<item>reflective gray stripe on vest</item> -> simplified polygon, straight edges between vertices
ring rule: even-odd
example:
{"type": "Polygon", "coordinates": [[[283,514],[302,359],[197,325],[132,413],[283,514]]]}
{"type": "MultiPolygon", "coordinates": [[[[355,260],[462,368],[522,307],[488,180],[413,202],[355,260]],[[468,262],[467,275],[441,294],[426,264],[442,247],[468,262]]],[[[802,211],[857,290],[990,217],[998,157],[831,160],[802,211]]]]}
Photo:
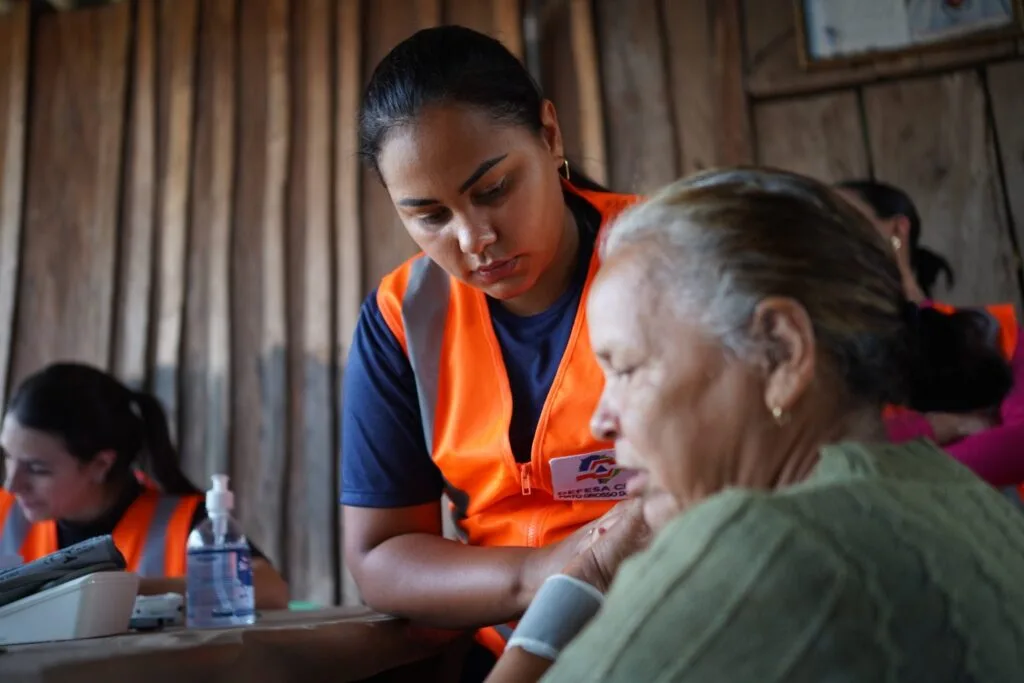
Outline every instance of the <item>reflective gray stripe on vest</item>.
{"type": "Polygon", "coordinates": [[[493,627],[503,639],[506,643],[511,637],[513,633],[513,629],[509,625],[505,624],[501,624],[493,627]]]}
{"type": "Polygon", "coordinates": [[[433,454],[434,434],[434,421],[438,391],[442,347],[450,292],[449,276],[442,268],[425,256],[421,256],[412,263],[410,278],[402,301],[401,312],[406,338],[407,353],[415,376],[423,432],[427,449],[433,454]]]}
{"type": "Polygon", "coordinates": [[[183,498],[175,496],[159,496],[151,521],[145,537],[145,542],[137,570],[137,574],[142,577],[161,577],[165,575],[166,541],[170,520],[183,498]]]}
{"type": "Polygon", "coordinates": [[[0,539],[0,556],[18,556],[29,531],[30,524],[23,514],[20,506],[13,502],[8,511],[0,539]]]}
{"type": "MultiPolygon", "coordinates": [[[[143,577],[161,577],[165,575],[165,549],[169,523],[177,507],[183,499],[176,496],[159,496],[154,512],[145,536],[143,550],[136,573],[143,577]]],[[[25,517],[19,505],[15,504],[9,509],[0,538],[0,555],[18,555],[27,536],[31,525],[25,517]]]]}

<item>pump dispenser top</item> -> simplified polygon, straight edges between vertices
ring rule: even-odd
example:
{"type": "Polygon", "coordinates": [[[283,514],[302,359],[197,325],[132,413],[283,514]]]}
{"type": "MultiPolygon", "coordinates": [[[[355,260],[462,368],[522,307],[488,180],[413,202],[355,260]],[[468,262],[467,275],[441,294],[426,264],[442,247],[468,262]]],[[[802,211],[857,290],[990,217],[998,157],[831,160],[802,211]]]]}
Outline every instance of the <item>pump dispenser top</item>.
{"type": "Polygon", "coordinates": [[[228,488],[229,476],[224,474],[215,474],[211,476],[212,483],[212,487],[206,494],[206,505],[207,511],[210,516],[223,515],[230,513],[234,506],[234,495],[228,488]]]}

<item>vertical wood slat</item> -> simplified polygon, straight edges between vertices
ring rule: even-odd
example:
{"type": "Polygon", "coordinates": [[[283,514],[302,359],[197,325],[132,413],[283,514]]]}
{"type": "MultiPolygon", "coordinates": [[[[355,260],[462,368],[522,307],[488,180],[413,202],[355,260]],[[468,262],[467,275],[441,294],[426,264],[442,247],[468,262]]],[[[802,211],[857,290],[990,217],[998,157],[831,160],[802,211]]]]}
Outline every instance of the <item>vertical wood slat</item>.
{"type": "MultiPolygon", "coordinates": [[[[608,141],[609,182],[616,191],[649,191],[675,179],[678,173],[676,133],[673,121],[657,0],[603,0],[597,4],[598,33],[602,47],[601,71],[603,82],[608,141]]],[[[581,94],[581,110],[586,106],[581,94]]]]}
{"type": "MultiPolygon", "coordinates": [[[[373,239],[364,239],[365,251],[363,294],[375,287],[381,278],[417,250],[398,217],[387,193],[369,169],[363,171],[360,188],[361,222],[367,236],[373,239]]],[[[366,83],[375,67],[394,46],[420,29],[438,25],[442,18],[442,6],[440,0],[390,0],[386,2],[369,2],[364,5],[366,16],[362,84],[366,83]]]]}
{"type": "Polygon", "coordinates": [[[122,194],[122,213],[118,266],[118,299],[115,312],[116,322],[112,367],[116,376],[137,389],[145,384],[148,374],[151,297],[153,282],[156,174],[156,4],[159,0],[137,0],[131,87],[130,118],[125,128],[127,149],[122,194]]]}
{"type": "Polygon", "coordinates": [[[758,147],[758,163],[794,171],[828,182],[835,182],[843,179],[862,178],[869,176],[869,167],[856,92],[847,91],[806,98],[758,103],[754,108],[758,147]]]}
{"type": "Polygon", "coordinates": [[[172,432],[177,437],[179,433],[179,366],[182,349],[186,277],[186,258],[188,223],[189,181],[192,158],[192,146],[194,71],[198,6],[198,0],[161,0],[159,11],[159,52],[158,113],[159,127],[158,264],[155,358],[153,373],[153,390],[167,411],[172,432]]]}
{"type": "Polygon", "coordinates": [[[109,363],[117,245],[118,188],[121,178],[124,107],[131,17],[129,3],[67,13],[41,14],[35,22],[31,54],[32,83],[25,194],[23,246],[18,293],[18,310],[25,312],[16,322],[12,382],[57,359],[73,359],[104,367],[109,363]]]}
{"type": "Polygon", "coordinates": [[[719,0],[713,4],[712,25],[715,49],[713,72],[718,94],[717,101],[718,129],[717,160],[720,165],[732,165],[752,163],[754,156],[749,108],[744,81],[744,59],[741,8],[741,0],[719,0]]]}
{"type": "Polygon", "coordinates": [[[230,349],[229,307],[231,218],[235,143],[235,24],[238,0],[203,0],[199,22],[194,156],[191,167],[191,227],[187,258],[188,275],[185,308],[184,348],[180,377],[182,392],[182,433],[179,440],[186,469],[196,484],[206,489],[213,473],[230,473],[229,451],[230,349]]]}
{"type": "Polygon", "coordinates": [[[580,162],[585,173],[598,183],[604,185],[609,181],[605,145],[605,124],[594,20],[594,10],[592,0],[570,0],[571,34],[573,61],[576,69],[579,100],[581,145],[583,156],[580,162]]]}
{"type": "Polygon", "coordinates": [[[720,122],[717,111],[717,85],[713,75],[715,55],[711,25],[713,0],[661,0],[666,33],[672,104],[679,148],[680,174],[685,175],[717,165],[718,154],[716,139],[720,122]]]}
{"type": "MultiPolygon", "coordinates": [[[[358,199],[360,195],[360,163],[358,153],[358,115],[362,81],[362,16],[360,0],[340,0],[337,9],[335,56],[337,80],[335,170],[335,201],[336,240],[335,264],[337,269],[336,290],[336,308],[335,366],[338,370],[338,380],[335,389],[340,404],[344,366],[357,321],[362,300],[364,251],[358,199]]],[[[360,603],[358,590],[340,552],[342,546],[340,538],[338,542],[341,582],[341,603],[351,605],[360,603]]],[[[340,420],[336,427],[335,444],[341,444],[340,420]]]]}
{"type": "Polygon", "coordinates": [[[28,2],[21,2],[0,19],[0,404],[4,404],[9,389],[7,379],[10,372],[17,297],[23,214],[23,195],[25,172],[25,142],[27,134],[27,93],[30,16],[28,2]]]}
{"type": "Polygon", "coordinates": [[[443,19],[443,11],[442,0],[415,0],[415,12],[416,26],[413,31],[440,25],[443,19]]]}
{"type": "Polygon", "coordinates": [[[289,19],[285,0],[263,2],[240,2],[239,103],[240,111],[236,158],[237,170],[232,238],[231,299],[231,370],[233,392],[231,446],[234,486],[239,499],[239,517],[273,562],[280,563],[285,554],[286,502],[288,467],[286,459],[287,396],[285,293],[285,220],[290,100],[288,69],[289,19]]]}
{"type": "Polygon", "coordinates": [[[292,404],[290,488],[289,492],[288,575],[294,590],[316,602],[328,605],[336,601],[337,549],[337,458],[333,449],[332,396],[332,300],[331,177],[332,120],[330,95],[333,86],[330,41],[332,36],[331,7],[329,0],[300,0],[293,5],[295,10],[293,111],[289,243],[289,329],[290,333],[289,364],[292,404]]]}
{"type": "Polygon", "coordinates": [[[492,0],[495,35],[515,56],[521,60],[525,59],[524,50],[523,21],[523,0],[492,0]]]}
{"type": "Polygon", "coordinates": [[[1011,222],[1015,231],[1018,246],[1024,245],[1024,87],[1024,59],[989,66],[987,70],[987,81],[1003,170],[1003,189],[1008,200],[1011,222]]]}
{"type": "Polygon", "coordinates": [[[917,202],[922,222],[922,242],[950,260],[957,277],[956,287],[950,292],[938,291],[935,296],[955,305],[976,305],[1009,301],[1021,305],[1015,263],[1001,196],[991,130],[980,80],[975,71],[963,71],[945,76],[902,81],[865,88],[864,97],[871,153],[877,178],[903,188],[917,202]],[[921,111],[930,112],[928,117],[919,116],[921,111]]]}
{"type": "MultiPolygon", "coordinates": [[[[493,10],[495,3],[484,0],[444,0],[440,4],[442,8],[438,23],[442,21],[446,24],[463,26],[485,34],[493,35],[495,27],[493,10]]],[[[426,2],[419,0],[421,24],[426,24],[431,16],[430,0],[426,2]]]]}
{"type": "MultiPolygon", "coordinates": [[[[546,97],[554,102],[560,124],[566,156],[582,168],[583,160],[587,157],[582,140],[582,104],[579,91],[579,75],[576,68],[573,50],[571,6],[568,1],[545,3],[543,11],[538,11],[533,19],[536,23],[535,45],[529,49],[535,50],[540,72],[540,78],[546,97]]],[[[528,0],[534,6],[538,0],[528,0]]]]}
{"type": "Polygon", "coordinates": [[[288,0],[268,0],[266,9],[267,17],[267,171],[262,189],[265,199],[262,221],[262,248],[261,421],[261,471],[260,500],[270,503],[262,512],[271,542],[280,557],[284,554],[288,520],[286,499],[288,475],[287,431],[287,383],[286,350],[287,338],[286,298],[286,196],[290,134],[289,25],[288,0]]]}

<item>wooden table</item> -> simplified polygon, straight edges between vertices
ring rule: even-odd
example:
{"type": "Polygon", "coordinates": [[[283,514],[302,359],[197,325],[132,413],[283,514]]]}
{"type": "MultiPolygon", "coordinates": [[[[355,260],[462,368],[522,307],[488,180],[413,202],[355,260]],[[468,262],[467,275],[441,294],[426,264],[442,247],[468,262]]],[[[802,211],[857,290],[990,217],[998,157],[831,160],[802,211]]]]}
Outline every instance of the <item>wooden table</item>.
{"type": "Polygon", "coordinates": [[[96,639],[0,647],[0,681],[7,683],[106,683],[114,681],[153,683],[283,683],[292,681],[341,683],[348,681],[453,681],[457,675],[463,640],[453,634],[423,630],[363,608],[335,608],[313,611],[265,613],[254,627],[210,630],[167,629],[159,632],[135,633],[96,639]]]}

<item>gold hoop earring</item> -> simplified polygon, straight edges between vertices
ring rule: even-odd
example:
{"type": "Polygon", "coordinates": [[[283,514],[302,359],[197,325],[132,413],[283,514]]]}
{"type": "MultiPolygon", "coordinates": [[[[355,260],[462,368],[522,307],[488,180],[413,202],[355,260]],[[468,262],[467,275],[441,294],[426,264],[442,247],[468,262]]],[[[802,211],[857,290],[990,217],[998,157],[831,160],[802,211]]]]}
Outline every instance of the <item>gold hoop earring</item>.
{"type": "Polygon", "coordinates": [[[781,427],[787,423],[789,419],[789,415],[779,406],[771,407],[771,413],[773,418],[777,425],[781,427]]]}
{"type": "Polygon", "coordinates": [[[892,235],[890,238],[890,242],[892,246],[895,251],[900,251],[902,247],[902,241],[897,235],[892,235]]]}
{"type": "Polygon", "coordinates": [[[559,170],[562,172],[561,174],[566,181],[570,181],[570,170],[569,163],[567,159],[563,159],[562,165],[559,170]]]}

